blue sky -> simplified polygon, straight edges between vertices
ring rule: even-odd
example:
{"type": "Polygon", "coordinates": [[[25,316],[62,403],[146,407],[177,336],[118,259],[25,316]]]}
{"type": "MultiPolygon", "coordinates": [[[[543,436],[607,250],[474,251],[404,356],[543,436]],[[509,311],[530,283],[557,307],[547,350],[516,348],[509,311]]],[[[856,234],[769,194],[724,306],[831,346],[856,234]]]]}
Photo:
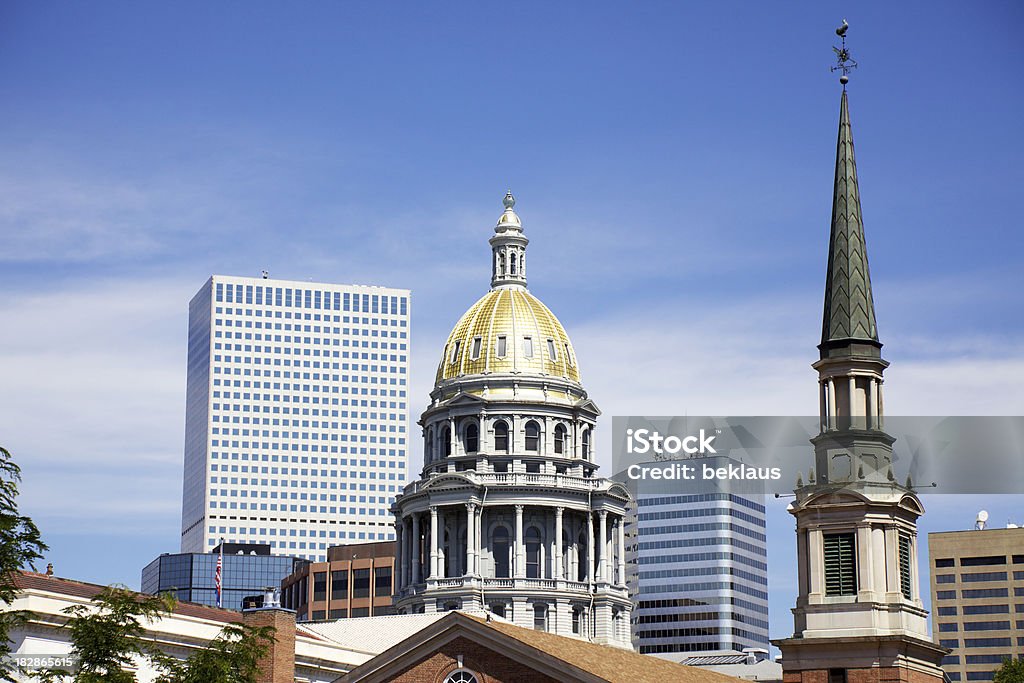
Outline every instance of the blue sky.
{"type": "MultiPolygon", "coordinates": [[[[890,414],[1020,414],[1024,409],[1024,260],[1020,218],[1024,49],[1017,34],[1024,15],[1020,3],[522,3],[89,3],[6,2],[0,6],[0,322],[0,438],[26,469],[24,508],[40,522],[60,576],[137,585],[143,564],[178,545],[187,301],[211,273],[380,284],[413,289],[412,413],[422,410],[437,354],[452,323],[488,286],[490,235],[505,189],[513,188],[530,242],[531,288],[558,314],[574,339],[587,388],[606,414],[806,414],[816,412],[815,346],[819,332],[839,95],[830,49],[841,17],[850,20],[850,48],[862,66],[851,75],[850,100],[879,324],[889,361],[886,403],[890,414]]],[[[778,505],[771,508],[772,635],[788,634],[793,597],[791,520],[778,505]]],[[[995,522],[1024,521],[1022,500],[935,497],[922,529],[965,528],[984,504],[995,522]]]]}

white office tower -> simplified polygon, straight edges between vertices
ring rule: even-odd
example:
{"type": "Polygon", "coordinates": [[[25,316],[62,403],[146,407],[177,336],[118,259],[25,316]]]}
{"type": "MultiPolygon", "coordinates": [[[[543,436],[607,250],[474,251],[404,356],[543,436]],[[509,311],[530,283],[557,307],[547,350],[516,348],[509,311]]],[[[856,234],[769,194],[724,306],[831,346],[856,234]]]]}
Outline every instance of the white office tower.
{"type": "Polygon", "coordinates": [[[408,443],[409,290],[379,287],[344,285],[214,275],[190,301],[187,394],[181,552],[207,552],[220,542],[269,544],[275,553],[325,561],[327,547],[345,542],[394,540],[390,506],[407,481],[408,443]]]}
{"type": "Polygon", "coordinates": [[[636,574],[631,592],[636,605],[633,612],[634,645],[641,654],[652,654],[679,661],[693,655],[742,651],[749,648],[764,650],[769,648],[765,506],[763,495],[716,492],[670,495],[644,493],[642,487],[637,496],[636,574]]]}

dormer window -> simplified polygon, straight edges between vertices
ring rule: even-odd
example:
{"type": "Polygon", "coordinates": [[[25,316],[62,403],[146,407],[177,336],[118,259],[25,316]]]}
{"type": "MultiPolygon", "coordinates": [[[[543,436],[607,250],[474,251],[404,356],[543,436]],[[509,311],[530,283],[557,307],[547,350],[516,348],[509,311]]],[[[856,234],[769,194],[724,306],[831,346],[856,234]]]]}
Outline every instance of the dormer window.
{"type": "Polygon", "coordinates": [[[567,342],[564,344],[565,356],[567,361],[570,366],[574,366],[574,362],[570,350],[569,344],[567,342]]]}
{"type": "Polygon", "coordinates": [[[471,349],[471,355],[470,359],[475,361],[480,358],[482,343],[482,338],[478,336],[473,338],[471,349]]]}
{"type": "Polygon", "coordinates": [[[523,350],[525,358],[533,358],[533,344],[532,337],[527,336],[523,340],[523,350]]]}
{"type": "Polygon", "coordinates": [[[499,358],[504,358],[507,354],[507,337],[504,335],[498,335],[496,342],[496,356],[499,358]]]}
{"type": "Polygon", "coordinates": [[[461,341],[457,339],[454,343],[450,359],[450,363],[453,364],[457,362],[458,357],[461,345],[461,341]]]}
{"type": "Polygon", "coordinates": [[[551,362],[558,362],[557,350],[553,339],[550,338],[546,340],[548,353],[551,362]]]}

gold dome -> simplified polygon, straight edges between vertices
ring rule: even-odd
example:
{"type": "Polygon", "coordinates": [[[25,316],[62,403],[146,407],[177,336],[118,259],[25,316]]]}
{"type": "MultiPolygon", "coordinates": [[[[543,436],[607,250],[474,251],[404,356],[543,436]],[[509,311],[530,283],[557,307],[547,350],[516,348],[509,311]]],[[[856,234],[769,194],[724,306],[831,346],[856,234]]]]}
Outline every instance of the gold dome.
{"type": "Polygon", "coordinates": [[[475,303],[456,324],[450,334],[437,372],[435,385],[461,376],[491,373],[518,373],[555,376],[579,383],[580,379],[574,350],[567,334],[555,315],[539,300],[523,288],[516,287],[500,287],[491,290],[475,303]]]}

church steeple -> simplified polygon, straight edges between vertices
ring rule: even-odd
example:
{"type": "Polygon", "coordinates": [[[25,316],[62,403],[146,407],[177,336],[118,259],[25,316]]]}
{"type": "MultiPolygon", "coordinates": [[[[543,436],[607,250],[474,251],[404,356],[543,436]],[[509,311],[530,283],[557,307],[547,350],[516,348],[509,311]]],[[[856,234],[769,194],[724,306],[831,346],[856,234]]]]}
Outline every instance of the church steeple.
{"type": "Polygon", "coordinates": [[[516,201],[509,189],[503,200],[504,210],[494,229],[495,235],[488,240],[492,247],[492,288],[508,285],[526,287],[526,247],[529,241],[523,233],[521,222],[514,209],[516,201]]]}
{"type": "Polygon", "coordinates": [[[847,93],[844,85],[841,102],[836,156],[831,227],[820,352],[822,358],[861,354],[878,355],[879,343],[865,240],[860,197],[847,93]]]}
{"type": "Polygon", "coordinates": [[[794,610],[794,636],[773,642],[783,651],[783,677],[790,683],[845,683],[849,681],[916,680],[922,683],[941,683],[943,676],[939,663],[946,651],[931,642],[921,595],[922,583],[917,570],[917,519],[925,511],[911,485],[901,486],[893,469],[893,438],[885,432],[881,386],[887,362],[881,358],[868,266],[846,87],[849,70],[856,65],[845,46],[846,21],[835,33],[843,39],[842,48],[835,48],[843,87],[841,101],[820,357],[813,365],[819,375],[820,433],[813,438],[814,464],[805,481],[799,479],[789,511],[796,519],[798,596],[794,610]]]}

